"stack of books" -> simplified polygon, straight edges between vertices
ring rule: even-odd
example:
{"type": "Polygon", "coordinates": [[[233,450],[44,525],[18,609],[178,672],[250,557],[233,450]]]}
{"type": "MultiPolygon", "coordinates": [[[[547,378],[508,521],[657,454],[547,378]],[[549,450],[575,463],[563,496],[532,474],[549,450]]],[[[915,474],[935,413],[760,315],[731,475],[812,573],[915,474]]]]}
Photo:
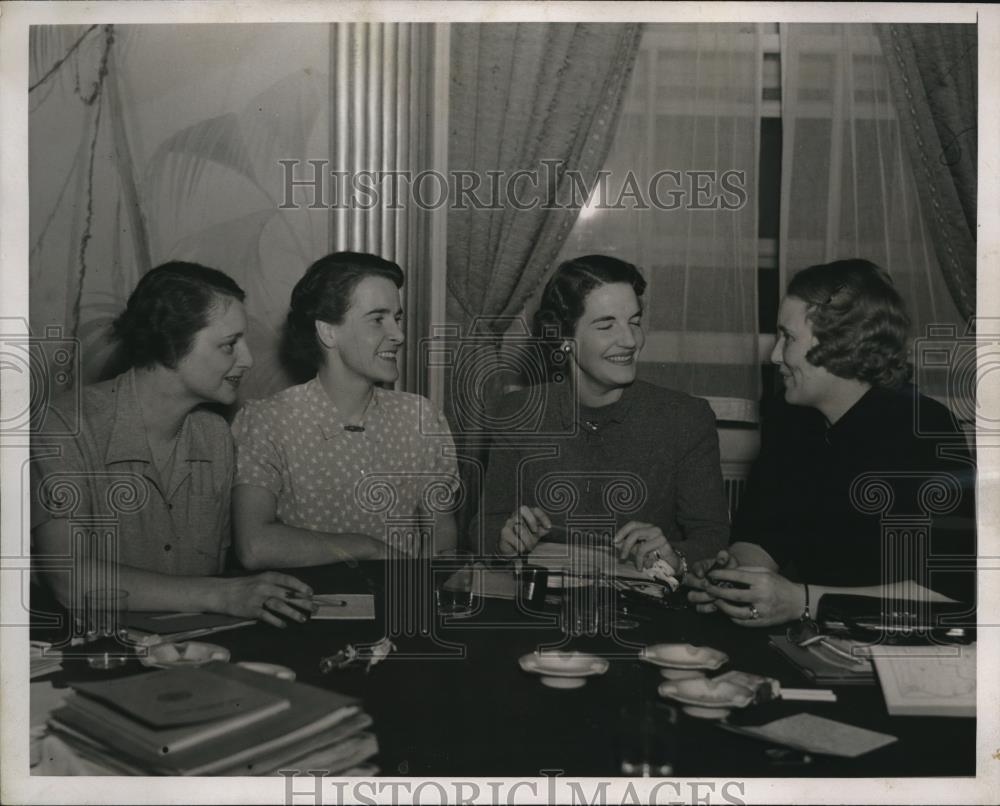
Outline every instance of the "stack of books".
{"type": "Polygon", "coordinates": [[[53,650],[48,642],[32,640],[30,644],[30,678],[34,679],[48,674],[61,667],[62,659],[62,653],[57,650],[53,650]]]}
{"type": "Polygon", "coordinates": [[[225,663],[214,663],[198,668],[178,668],[105,681],[74,684],[75,693],[63,707],[53,712],[48,723],[80,756],[118,774],[186,776],[219,775],[269,775],[283,769],[323,769],[332,775],[352,770],[377,753],[376,737],[366,730],[372,723],[356,699],[304,684],[284,680],[225,663]]]}

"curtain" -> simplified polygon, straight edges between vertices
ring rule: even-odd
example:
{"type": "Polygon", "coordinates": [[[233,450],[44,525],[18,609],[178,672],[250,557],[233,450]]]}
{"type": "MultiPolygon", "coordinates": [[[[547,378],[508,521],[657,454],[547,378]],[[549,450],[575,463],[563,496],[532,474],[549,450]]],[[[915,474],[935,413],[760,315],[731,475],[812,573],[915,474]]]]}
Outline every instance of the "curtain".
{"type": "MultiPolygon", "coordinates": [[[[449,321],[465,324],[481,316],[508,317],[518,313],[543,272],[554,259],[580,207],[565,203],[565,171],[577,171],[587,177],[597,172],[605,158],[640,37],[640,26],[577,24],[459,24],[452,28],[449,170],[473,172],[481,178],[491,171],[501,172],[504,184],[519,170],[545,172],[541,161],[553,161],[554,187],[542,187],[533,199],[529,191],[519,198],[527,210],[514,209],[510,204],[486,205],[484,209],[451,209],[449,214],[448,283],[449,321]],[[559,198],[558,206],[544,203],[559,198]]],[[[501,318],[487,328],[496,335],[507,329],[501,318]]],[[[519,193],[516,181],[504,186],[510,193],[519,193]]]]}
{"type": "MultiPolygon", "coordinates": [[[[850,257],[867,258],[889,271],[910,312],[916,336],[964,333],[964,323],[944,281],[935,246],[937,237],[922,214],[917,186],[892,98],[886,62],[872,25],[782,25],[782,113],[783,139],[781,211],[779,255],[782,287],[796,270],[814,264],[850,257]]],[[[946,397],[948,380],[944,368],[917,361],[917,379],[925,393],[946,397]]]]}
{"type": "Polygon", "coordinates": [[[263,397],[289,384],[276,355],[291,288],[310,262],[329,250],[328,210],[309,208],[311,189],[295,188],[295,209],[282,209],[286,183],[279,160],[328,157],[330,31],[326,25],[210,25],[48,26],[31,29],[30,187],[30,316],[32,332],[42,334],[53,324],[80,341],[79,370],[72,382],[91,382],[108,372],[107,328],[144,271],[170,259],[193,260],[226,271],[248,292],[249,339],[256,363],[241,391],[243,397],[263,397]]]}
{"type": "Polygon", "coordinates": [[[647,25],[638,61],[611,150],[604,166],[610,173],[608,184],[594,193],[567,240],[559,259],[592,253],[607,253],[639,265],[648,280],[644,319],[648,335],[638,374],[649,381],[708,398],[720,419],[755,422],[760,389],[757,329],[757,177],[761,104],[760,43],[757,25],[663,25],[647,25]],[[646,208],[637,208],[621,196],[633,176],[646,208]]]}
{"type": "Polygon", "coordinates": [[[903,125],[903,138],[913,171],[918,178],[918,198],[934,241],[938,260],[953,299],[960,313],[967,319],[975,314],[976,288],[977,117],[977,28],[972,24],[897,25],[881,24],[874,26],[884,53],[895,107],[903,125]]]}
{"type": "Polygon", "coordinates": [[[589,183],[604,162],[641,36],[641,26],[601,24],[456,24],[451,28],[451,84],[449,104],[449,172],[463,187],[479,183],[474,202],[453,198],[448,217],[447,280],[448,356],[445,402],[459,451],[460,469],[468,493],[467,504],[459,514],[459,528],[464,532],[477,503],[489,424],[488,405],[502,393],[506,374],[501,353],[502,338],[545,272],[552,266],[584,200],[575,200],[572,182],[574,172],[589,183]]]}

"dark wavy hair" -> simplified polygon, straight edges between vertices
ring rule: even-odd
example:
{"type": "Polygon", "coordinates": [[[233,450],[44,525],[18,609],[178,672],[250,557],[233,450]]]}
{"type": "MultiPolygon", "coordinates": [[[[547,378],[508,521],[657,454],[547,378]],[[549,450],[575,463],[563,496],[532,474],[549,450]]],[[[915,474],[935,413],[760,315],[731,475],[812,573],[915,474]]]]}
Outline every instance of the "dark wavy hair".
{"type": "Polygon", "coordinates": [[[336,252],[314,261],[294,287],[284,330],[281,351],[283,361],[296,377],[311,377],[323,363],[323,350],[316,333],[315,322],[320,321],[340,325],[350,307],[354,288],[366,277],[382,277],[391,281],[400,289],[404,281],[403,271],[397,264],[372,254],[351,252],[336,252]]]}
{"type": "Polygon", "coordinates": [[[862,259],[848,259],[809,267],[797,273],[788,284],[787,295],[800,299],[807,304],[806,317],[818,342],[806,355],[807,360],[839,377],[863,381],[877,387],[894,388],[909,380],[913,370],[907,360],[907,340],[910,324],[903,302],[888,273],[873,263],[862,259]]]}
{"type": "Polygon", "coordinates": [[[646,287],[646,282],[636,265],[613,257],[602,255],[588,255],[564,261],[552,275],[546,285],[533,321],[533,334],[543,345],[548,375],[552,377],[562,363],[559,351],[562,341],[573,336],[578,322],[584,311],[587,297],[594,289],[607,284],[622,283],[630,285],[640,301],[646,287]]]}
{"type": "Polygon", "coordinates": [[[210,314],[220,303],[220,298],[236,299],[242,303],[246,294],[235,281],[223,272],[195,263],[173,261],[161,265],[144,274],[129,298],[125,310],[112,322],[111,337],[118,342],[118,359],[124,368],[130,367],[143,368],[159,364],[173,369],[191,350],[196,333],[207,325],[210,314]]]}

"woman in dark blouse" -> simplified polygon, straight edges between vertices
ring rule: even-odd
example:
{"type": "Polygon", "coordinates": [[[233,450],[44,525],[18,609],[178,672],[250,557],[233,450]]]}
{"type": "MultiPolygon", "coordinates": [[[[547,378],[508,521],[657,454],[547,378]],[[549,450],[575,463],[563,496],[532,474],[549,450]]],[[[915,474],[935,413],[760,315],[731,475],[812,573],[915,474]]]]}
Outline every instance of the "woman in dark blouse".
{"type": "Polygon", "coordinates": [[[733,526],[733,545],[715,561],[726,568],[705,574],[709,563],[696,564],[689,579],[703,589],[689,594],[702,610],[720,609],[740,624],[765,627],[807,615],[825,592],[974,601],[975,540],[973,491],[975,470],[964,439],[946,407],[920,394],[907,382],[911,369],[905,357],[908,317],[887,273],[865,260],[846,260],[804,269],[793,278],[779,312],[778,340],[771,357],[784,381],[786,408],[764,433],[764,444],[733,526]],[[718,587],[719,582],[747,586],[742,589],[718,587]]]}
{"type": "Polygon", "coordinates": [[[566,540],[571,532],[614,545],[622,559],[630,557],[640,569],[663,559],[680,576],[684,569],[678,547],[695,558],[712,555],[727,542],[728,522],[714,416],[706,401],[636,380],[637,363],[644,341],[641,298],[647,284],[635,266],[609,256],[593,255],[564,262],[546,284],[534,327],[552,362],[551,383],[506,395],[494,417],[509,426],[495,435],[490,453],[480,514],[472,541],[507,556],[529,552],[542,538],[566,540]]]}

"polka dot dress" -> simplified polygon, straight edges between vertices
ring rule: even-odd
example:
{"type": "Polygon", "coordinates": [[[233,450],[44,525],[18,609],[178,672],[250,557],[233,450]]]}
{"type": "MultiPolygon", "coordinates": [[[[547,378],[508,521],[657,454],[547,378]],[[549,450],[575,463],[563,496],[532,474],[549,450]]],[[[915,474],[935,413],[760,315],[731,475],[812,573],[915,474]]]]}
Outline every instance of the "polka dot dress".
{"type": "Polygon", "coordinates": [[[452,498],[458,485],[454,446],[445,418],[425,397],[375,387],[373,399],[365,414],[362,430],[346,429],[344,419],[316,378],[305,384],[292,387],[264,400],[247,402],[232,424],[237,447],[236,483],[269,489],[277,499],[277,517],[286,525],[324,532],[365,534],[385,540],[389,527],[443,507],[452,498]]]}

